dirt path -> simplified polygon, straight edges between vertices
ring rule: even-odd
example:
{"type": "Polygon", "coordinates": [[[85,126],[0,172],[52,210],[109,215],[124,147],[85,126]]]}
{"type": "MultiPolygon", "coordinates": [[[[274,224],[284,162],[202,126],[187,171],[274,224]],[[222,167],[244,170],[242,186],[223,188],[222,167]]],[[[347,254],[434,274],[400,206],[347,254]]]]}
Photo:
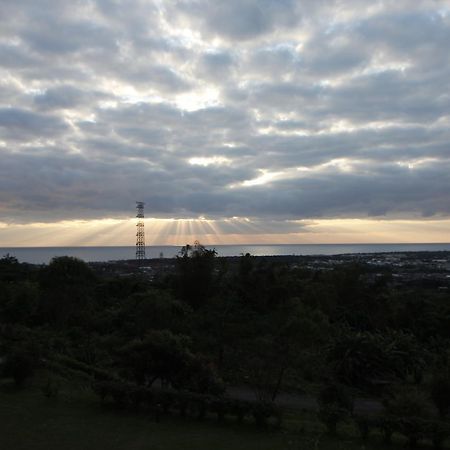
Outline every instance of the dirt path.
{"type": "MultiPolygon", "coordinates": [[[[314,396],[303,394],[296,394],[282,393],[277,396],[276,403],[278,406],[299,409],[304,409],[313,411],[317,411],[318,407],[317,401],[314,396]]],[[[375,400],[359,398],[355,400],[355,412],[363,414],[380,412],[383,408],[380,402],[375,400]]],[[[227,392],[230,397],[243,400],[252,401],[256,401],[256,396],[251,390],[244,387],[228,387],[227,392]]]]}

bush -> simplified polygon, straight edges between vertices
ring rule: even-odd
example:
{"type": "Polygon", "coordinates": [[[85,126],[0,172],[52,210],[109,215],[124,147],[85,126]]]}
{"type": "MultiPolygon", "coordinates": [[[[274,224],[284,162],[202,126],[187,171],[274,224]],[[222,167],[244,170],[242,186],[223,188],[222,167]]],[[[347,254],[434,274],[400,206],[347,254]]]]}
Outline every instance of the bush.
{"type": "Polygon", "coordinates": [[[384,415],[380,418],[379,422],[379,426],[382,432],[384,438],[384,442],[387,443],[391,443],[393,433],[398,429],[397,419],[388,415],[384,415]]]}
{"type": "Polygon", "coordinates": [[[146,389],[136,386],[131,386],[128,390],[128,397],[130,402],[133,406],[135,410],[138,410],[142,404],[143,404],[146,399],[146,397],[145,393],[146,389]]]}
{"type": "Polygon", "coordinates": [[[3,368],[3,375],[7,377],[11,377],[14,379],[16,386],[20,387],[24,385],[25,381],[33,376],[37,363],[36,357],[25,350],[20,349],[16,349],[6,356],[3,368]]]}
{"type": "Polygon", "coordinates": [[[216,414],[217,416],[217,420],[219,421],[223,421],[226,413],[226,405],[224,400],[220,399],[214,399],[210,401],[209,407],[210,411],[216,414]]]}
{"type": "Polygon", "coordinates": [[[430,415],[430,404],[426,395],[415,388],[404,386],[400,386],[391,391],[391,393],[383,400],[383,404],[388,414],[399,417],[414,417],[425,418],[430,415]]]}
{"type": "Polygon", "coordinates": [[[84,387],[91,387],[93,382],[109,381],[113,382],[118,380],[117,376],[112,372],[87,364],[74,358],[59,354],[48,354],[41,364],[51,373],[57,374],[62,378],[72,383],[76,383],[84,387]]]}
{"type": "Polygon", "coordinates": [[[371,428],[378,428],[383,434],[385,443],[390,443],[393,433],[399,433],[406,437],[410,448],[415,448],[420,440],[428,440],[432,442],[434,448],[438,449],[442,448],[443,443],[450,435],[450,429],[448,424],[442,421],[429,417],[427,408],[421,402],[425,398],[422,393],[410,389],[402,388],[394,394],[388,402],[385,402],[386,410],[383,414],[371,417],[367,416],[359,416],[354,419],[363,439],[367,438],[371,428]],[[408,393],[410,393],[410,399],[406,398],[408,393]]]}
{"type": "Polygon", "coordinates": [[[438,375],[433,378],[431,383],[430,390],[430,395],[431,399],[438,410],[441,418],[444,418],[447,414],[449,410],[450,406],[450,377],[446,376],[438,375]]]}
{"type": "Polygon", "coordinates": [[[409,444],[410,448],[415,448],[419,440],[425,437],[424,429],[425,427],[422,419],[417,417],[403,417],[398,420],[399,427],[398,431],[407,437],[409,444]]]}
{"type": "Polygon", "coordinates": [[[182,392],[178,392],[174,399],[174,401],[175,407],[178,411],[181,417],[186,417],[189,406],[190,403],[192,399],[189,393],[182,392]]]}
{"type": "Polygon", "coordinates": [[[384,423],[387,430],[396,431],[404,435],[408,439],[410,447],[415,447],[420,439],[425,438],[425,423],[430,414],[430,406],[427,396],[416,388],[412,388],[407,386],[402,386],[395,388],[391,393],[383,402],[386,412],[384,423]]]}
{"type": "Polygon", "coordinates": [[[49,376],[46,383],[42,386],[41,390],[45,397],[50,398],[55,398],[58,396],[59,392],[60,382],[54,378],[50,377],[49,376]]]}
{"type": "Polygon", "coordinates": [[[359,416],[355,418],[355,421],[361,437],[364,442],[368,439],[370,433],[370,429],[372,424],[370,419],[366,416],[359,416]]]}
{"type": "Polygon", "coordinates": [[[439,449],[443,447],[443,442],[448,438],[450,434],[450,430],[448,425],[441,421],[430,421],[427,425],[427,435],[431,440],[435,449],[439,449]]]}
{"type": "Polygon", "coordinates": [[[115,406],[122,409],[133,404],[136,397],[136,389],[134,386],[124,382],[118,381],[102,381],[93,383],[93,388],[94,392],[98,395],[104,404],[108,399],[112,401],[115,406]]]}
{"type": "Polygon", "coordinates": [[[156,421],[160,420],[162,414],[177,413],[183,417],[194,417],[200,420],[204,418],[207,412],[215,414],[219,421],[223,421],[227,414],[235,416],[240,424],[246,415],[252,414],[257,425],[263,427],[271,426],[277,428],[281,427],[282,417],[281,412],[271,403],[253,403],[241,400],[229,399],[218,397],[211,397],[207,395],[186,391],[156,390],[118,380],[112,381],[97,381],[92,384],[92,388],[103,404],[109,403],[121,409],[128,408],[138,409],[142,407],[154,413],[156,421]]]}
{"type": "Polygon", "coordinates": [[[106,382],[95,382],[97,383],[93,383],[92,387],[95,394],[98,395],[102,404],[105,402],[109,394],[108,383],[106,382]]]}
{"type": "Polygon", "coordinates": [[[234,400],[231,404],[231,412],[236,418],[238,422],[238,423],[242,423],[246,415],[250,413],[251,409],[251,404],[248,402],[241,400],[234,400]]]}
{"type": "Polygon", "coordinates": [[[161,409],[161,411],[165,413],[166,415],[170,410],[170,408],[174,405],[175,399],[175,395],[177,395],[173,392],[165,391],[162,391],[155,393],[155,398],[156,406],[161,409]]]}
{"type": "Polygon", "coordinates": [[[269,424],[274,426],[275,428],[279,428],[281,425],[281,412],[277,409],[273,403],[261,402],[255,404],[251,407],[251,411],[257,425],[258,426],[264,428],[268,428],[269,424]]]}
{"type": "Polygon", "coordinates": [[[326,427],[329,434],[333,435],[337,434],[337,427],[339,422],[344,420],[353,414],[353,399],[347,389],[341,385],[337,384],[331,384],[324,387],[320,392],[318,397],[319,407],[318,418],[326,427]]]}
{"type": "Polygon", "coordinates": [[[208,397],[204,395],[200,394],[195,394],[191,393],[189,396],[189,400],[188,411],[189,415],[198,419],[201,420],[205,417],[207,411],[208,403],[208,397]]]}
{"type": "Polygon", "coordinates": [[[443,448],[441,447],[446,438],[450,436],[450,431],[448,425],[444,422],[438,420],[422,418],[415,416],[409,416],[409,417],[384,414],[376,420],[376,424],[382,432],[385,438],[385,442],[389,443],[394,432],[399,433],[406,437],[411,448],[416,447],[419,441],[424,439],[428,439],[433,443],[433,447],[437,449],[443,448]]]}
{"type": "Polygon", "coordinates": [[[330,405],[324,405],[320,407],[318,415],[319,420],[326,426],[327,430],[330,435],[337,435],[337,426],[339,422],[348,417],[344,409],[338,407],[337,405],[332,404],[330,405]]]}

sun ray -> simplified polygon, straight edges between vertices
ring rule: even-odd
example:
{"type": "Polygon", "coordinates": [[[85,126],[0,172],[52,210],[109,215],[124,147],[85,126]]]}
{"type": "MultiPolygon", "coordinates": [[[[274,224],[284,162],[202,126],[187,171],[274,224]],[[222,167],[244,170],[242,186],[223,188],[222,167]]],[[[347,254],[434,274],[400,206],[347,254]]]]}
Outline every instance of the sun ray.
{"type": "MultiPolygon", "coordinates": [[[[450,218],[405,220],[395,219],[317,219],[313,221],[270,221],[241,217],[207,219],[201,218],[151,218],[145,220],[146,239],[147,245],[184,245],[198,240],[206,245],[281,243],[362,243],[419,242],[447,242],[450,225],[450,218]]],[[[78,220],[53,223],[10,224],[0,223],[0,246],[6,247],[53,246],[135,246],[135,219],[104,219],[102,220],[78,220]]]]}

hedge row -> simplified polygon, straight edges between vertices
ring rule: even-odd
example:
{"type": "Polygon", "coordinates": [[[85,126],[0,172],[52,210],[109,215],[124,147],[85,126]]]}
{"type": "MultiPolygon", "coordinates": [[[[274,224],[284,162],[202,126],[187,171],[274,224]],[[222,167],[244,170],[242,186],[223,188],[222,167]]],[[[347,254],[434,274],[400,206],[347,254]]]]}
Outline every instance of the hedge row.
{"type": "Polygon", "coordinates": [[[442,448],[444,442],[450,435],[450,428],[448,424],[442,421],[434,419],[426,419],[415,417],[405,417],[391,415],[371,416],[357,416],[355,420],[362,438],[365,440],[369,437],[371,430],[379,430],[384,436],[385,442],[389,443],[394,433],[400,434],[404,436],[408,439],[410,447],[415,447],[419,441],[428,440],[432,442],[434,448],[438,449],[442,448]]]}
{"type": "Polygon", "coordinates": [[[252,418],[259,427],[281,427],[281,413],[273,404],[263,403],[254,403],[242,400],[229,399],[182,391],[157,390],[117,381],[100,381],[93,384],[94,391],[104,404],[110,403],[121,409],[129,409],[149,411],[154,414],[155,420],[159,421],[164,414],[177,414],[183,417],[191,417],[202,420],[209,414],[217,416],[217,420],[222,421],[227,417],[232,417],[241,423],[247,418],[252,418]]]}

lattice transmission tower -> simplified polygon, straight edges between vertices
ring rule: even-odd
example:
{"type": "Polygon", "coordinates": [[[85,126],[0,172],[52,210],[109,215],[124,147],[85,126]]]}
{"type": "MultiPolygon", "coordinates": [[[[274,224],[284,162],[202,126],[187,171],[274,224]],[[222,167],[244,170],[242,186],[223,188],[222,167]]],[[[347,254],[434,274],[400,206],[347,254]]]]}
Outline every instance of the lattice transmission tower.
{"type": "Polygon", "coordinates": [[[138,220],[137,222],[136,243],[136,259],[141,260],[145,259],[145,243],[144,220],[144,208],[145,202],[136,202],[137,215],[136,216],[138,220]]]}

